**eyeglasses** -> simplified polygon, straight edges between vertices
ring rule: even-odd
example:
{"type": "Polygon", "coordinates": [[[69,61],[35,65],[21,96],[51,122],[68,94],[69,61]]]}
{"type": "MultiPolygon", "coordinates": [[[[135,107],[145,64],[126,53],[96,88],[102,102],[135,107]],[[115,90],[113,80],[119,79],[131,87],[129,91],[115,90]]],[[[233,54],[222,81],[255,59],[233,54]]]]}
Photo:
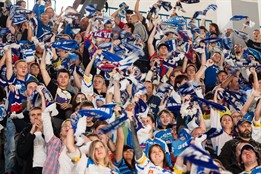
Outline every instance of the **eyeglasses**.
{"type": "Polygon", "coordinates": [[[233,115],[232,118],[242,118],[242,116],[240,115],[233,115]]]}

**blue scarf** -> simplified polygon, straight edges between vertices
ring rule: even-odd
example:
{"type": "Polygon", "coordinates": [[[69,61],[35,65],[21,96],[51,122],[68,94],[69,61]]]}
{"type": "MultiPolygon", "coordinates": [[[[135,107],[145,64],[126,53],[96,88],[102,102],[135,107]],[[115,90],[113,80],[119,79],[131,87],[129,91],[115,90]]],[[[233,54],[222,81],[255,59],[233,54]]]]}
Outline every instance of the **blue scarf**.
{"type": "Polygon", "coordinates": [[[56,41],[52,43],[52,47],[58,49],[69,51],[76,50],[79,48],[79,43],[78,45],[77,41],[73,40],[59,40],[61,41],[56,41]]]}

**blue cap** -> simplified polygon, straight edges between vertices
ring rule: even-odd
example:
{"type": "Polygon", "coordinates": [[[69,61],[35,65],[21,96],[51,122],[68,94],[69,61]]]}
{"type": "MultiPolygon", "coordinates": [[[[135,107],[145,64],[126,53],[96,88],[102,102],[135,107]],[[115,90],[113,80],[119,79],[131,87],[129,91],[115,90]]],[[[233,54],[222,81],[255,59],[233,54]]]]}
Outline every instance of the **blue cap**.
{"type": "Polygon", "coordinates": [[[76,54],[74,53],[70,53],[69,51],[68,56],[69,54],[68,58],[73,61],[75,61],[80,57],[76,54]]]}
{"type": "Polygon", "coordinates": [[[245,122],[249,122],[247,123],[252,124],[251,121],[248,120],[244,118],[240,119],[237,123],[237,127],[245,123],[245,122]]]}

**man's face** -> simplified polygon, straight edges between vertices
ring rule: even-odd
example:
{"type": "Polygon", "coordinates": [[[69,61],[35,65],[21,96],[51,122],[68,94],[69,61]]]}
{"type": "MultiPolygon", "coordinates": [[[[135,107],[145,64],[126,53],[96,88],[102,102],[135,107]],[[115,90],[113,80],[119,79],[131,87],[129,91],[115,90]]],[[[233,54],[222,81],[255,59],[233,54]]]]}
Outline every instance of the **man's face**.
{"type": "Polygon", "coordinates": [[[241,154],[242,163],[246,166],[256,163],[257,163],[257,159],[256,154],[252,148],[246,148],[248,149],[244,149],[241,154]]]}
{"type": "Polygon", "coordinates": [[[30,120],[31,124],[35,124],[37,122],[35,121],[40,121],[41,119],[42,110],[40,109],[36,109],[31,111],[30,112],[30,120]]]}
{"type": "Polygon", "coordinates": [[[240,137],[246,138],[250,138],[252,134],[252,128],[250,123],[246,122],[244,123],[240,125],[239,125],[237,129],[238,129],[238,134],[239,132],[240,137]]]}
{"type": "Polygon", "coordinates": [[[126,14],[126,21],[129,23],[130,22],[131,14],[126,14]]]}
{"type": "Polygon", "coordinates": [[[237,54],[242,53],[242,46],[240,44],[236,44],[234,47],[236,55],[237,54]]]}
{"type": "Polygon", "coordinates": [[[104,83],[104,79],[100,77],[95,77],[94,80],[93,87],[97,90],[102,90],[103,88],[104,83]]]}
{"type": "Polygon", "coordinates": [[[59,74],[57,78],[57,82],[59,87],[63,89],[67,89],[66,88],[68,84],[70,79],[68,73],[62,72],[60,73],[59,74]]]}
{"type": "Polygon", "coordinates": [[[253,32],[253,36],[255,40],[259,40],[261,37],[260,31],[258,30],[257,30],[253,32]]]}
{"type": "Polygon", "coordinates": [[[45,25],[47,25],[50,20],[50,17],[46,14],[42,14],[41,17],[41,22],[45,25]]]}
{"type": "Polygon", "coordinates": [[[15,70],[18,77],[23,77],[21,78],[25,77],[28,72],[28,67],[26,62],[20,62],[15,66],[15,70]]]}
{"type": "Polygon", "coordinates": [[[233,78],[230,84],[229,89],[234,91],[238,91],[239,89],[239,85],[238,78],[237,77],[233,77],[233,78]]]}
{"type": "Polygon", "coordinates": [[[218,83],[221,83],[225,81],[227,77],[227,74],[223,72],[222,72],[218,74],[217,79],[218,83]]]}
{"type": "Polygon", "coordinates": [[[82,18],[80,22],[80,26],[81,30],[86,30],[86,29],[88,25],[88,18],[84,17],[86,18],[82,18]]]}
{"type": "Polygon", "coordinates": [[[159,56],[168,56],[166,55],[170,52],[168,52],[168,48],[165,46],[161,46],[159,49],[159,56]]]}
{"type": "Polygon", "coordinates": [[[169,113],[165,112],[163,112],[160,116],[159,121],[163,126],[167,126],[172,123],[173,120],[171,115],[169,113]]]}

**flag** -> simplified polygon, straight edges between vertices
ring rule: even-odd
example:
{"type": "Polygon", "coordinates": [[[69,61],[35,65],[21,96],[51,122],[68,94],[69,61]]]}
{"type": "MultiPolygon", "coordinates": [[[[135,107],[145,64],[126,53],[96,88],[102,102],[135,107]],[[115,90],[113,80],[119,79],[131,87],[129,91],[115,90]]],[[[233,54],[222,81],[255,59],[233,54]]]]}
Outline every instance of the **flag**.
{"type": "Polygon", "coordinates": [[[170,11],[172,8],[171,2],[167,1],[161,1],[159,2],[161,7],[163,7],[166,11],[170,11]]]}
{"type": "Polygon", "coordinates": [[[242,15],[235,15],[229,19],[232,21],[240,21],[240,20],[248,18],[248,16],[242,15]]]}
{"type": "Polygon", "coordinates": [[[202,14],[205,16],[208,11],[211,10],[216,11],[217,7],[217,5],[213,4],[212,4],[208,5],[208,7],[204,10],[203,10],[202,14]]]}
{"type": "Polygon", "coordinates": [[[92,4],[90,4],[86,6],[85,9],[86,14],[84,15],[89,18],[90,18],[94,16],[95,16],[96,10],[95,6],[92,4]]]}

